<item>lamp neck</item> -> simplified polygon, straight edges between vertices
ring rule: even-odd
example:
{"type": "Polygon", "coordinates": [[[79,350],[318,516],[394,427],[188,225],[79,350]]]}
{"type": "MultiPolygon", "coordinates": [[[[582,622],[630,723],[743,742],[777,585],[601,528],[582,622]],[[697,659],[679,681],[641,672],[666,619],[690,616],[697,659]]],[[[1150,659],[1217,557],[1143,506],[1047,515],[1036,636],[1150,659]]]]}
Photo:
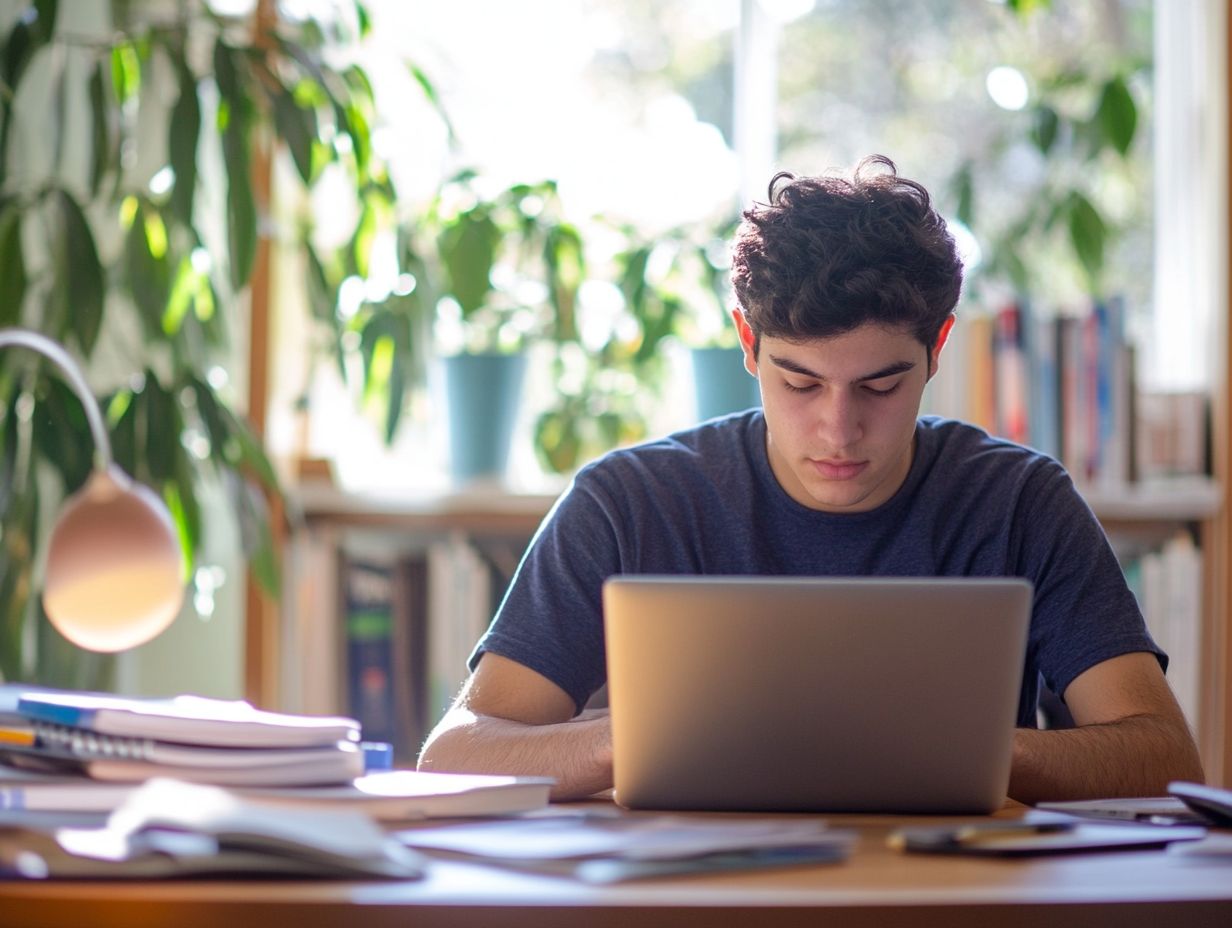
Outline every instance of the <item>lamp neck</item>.
{"type": "Polygon", "coordinates": [[[113,461],[110,442],[99,406],[87,383],[80,367],[62,346],[53,340],[39,333],[22,329],[8,328],[0,330],[0,347],[13,346],[25,347],[45,357],[57,366],[79,399],[85,412],[94,441],[96,464],[99,470],[109,470],[113,461]]]}

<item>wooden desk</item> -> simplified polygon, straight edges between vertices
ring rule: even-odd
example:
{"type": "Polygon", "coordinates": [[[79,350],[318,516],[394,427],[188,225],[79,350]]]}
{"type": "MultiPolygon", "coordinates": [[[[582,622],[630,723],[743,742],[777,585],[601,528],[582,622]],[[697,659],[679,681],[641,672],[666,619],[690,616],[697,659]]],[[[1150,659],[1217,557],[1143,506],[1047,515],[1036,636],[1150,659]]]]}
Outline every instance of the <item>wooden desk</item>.
{"type": "Polygon", "coordinates": [[[828,815],[834,827],[853,828],[861,834],[855,854],[845,863],[773,870],[652,880],[611,887],[591,887],[560,878],[522,874],[471,864],[435,861],[426,879],[403,883],[261,882],[26,883],[0,882],[0,923],[7,928],[139,928],[143,926],[295,928],[412,926],[416,928],[555,928],[559,926],[658,928],[745,925],[757,928],[927,926],[994,928],[1089,926],[1221,926],[1232,926],[1232,860],[1201,859],[1164,852],[1121,852],[1017,861],[899,854],[886,848],[885,837],[892,828],[907,824],[941,824],[944,819],[828,815]]]}

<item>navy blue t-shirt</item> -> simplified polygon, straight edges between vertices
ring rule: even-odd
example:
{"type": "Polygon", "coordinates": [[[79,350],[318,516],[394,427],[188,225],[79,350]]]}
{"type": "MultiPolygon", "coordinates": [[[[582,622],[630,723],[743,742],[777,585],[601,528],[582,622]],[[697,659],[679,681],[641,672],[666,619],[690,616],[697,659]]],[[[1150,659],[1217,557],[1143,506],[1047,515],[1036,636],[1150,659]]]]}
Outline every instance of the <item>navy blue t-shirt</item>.
{"type": "Polygon", "coordinates": [[[606,679],[600,587],[605,579],[618,573],[853,576],[1008,576],[1028,578],[1036,588],[1017,723],[1034,727],[1040,675],[1060,695],[1079,674],[1102,661],[1128,652],[1148,651],[1167,661],[1149,636],[1140,611],[1101,528],[1062,467],[1055,460],[957,421],[924,416],[918,420],[916,449],[907,479],[890,500],[868,512],[841,514],[813,510],[791,499],[774,477],[766,454],[766,425],[761,410],[751,410],[631,448],[614,451],[581,469],[536,533],[491,626],[470,657],[472,669],[485,651],[500,654],[545,675],[573,698],[579,710],[606,679]]]}

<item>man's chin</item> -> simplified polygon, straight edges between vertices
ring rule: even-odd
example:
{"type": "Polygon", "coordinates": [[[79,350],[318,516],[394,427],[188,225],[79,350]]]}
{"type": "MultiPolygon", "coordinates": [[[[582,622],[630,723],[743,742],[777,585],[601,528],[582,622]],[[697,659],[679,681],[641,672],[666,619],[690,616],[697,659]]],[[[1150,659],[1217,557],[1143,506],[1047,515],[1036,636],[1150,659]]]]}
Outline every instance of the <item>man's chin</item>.
{"type": "Polygon", "coordinates": [[[871,492],[866,488],[853,486],[841,488],[831,486],[827,487],[809,487],[809,495],[813,502],[813,508],[824,511],[837,512],[858,512],[869,507],[865,504],[871,492]]]}

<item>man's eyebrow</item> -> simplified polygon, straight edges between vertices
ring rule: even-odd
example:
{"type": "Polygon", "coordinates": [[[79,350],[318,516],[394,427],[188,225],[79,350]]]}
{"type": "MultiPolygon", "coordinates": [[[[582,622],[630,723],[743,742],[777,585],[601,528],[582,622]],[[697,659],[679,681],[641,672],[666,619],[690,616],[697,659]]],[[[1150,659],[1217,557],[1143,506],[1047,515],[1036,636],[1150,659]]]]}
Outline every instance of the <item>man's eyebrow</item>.
{"type": "MultiPolygon", "coordinates": [[[[891,364],[874,372],[856,378],[854,382],[863,382],[876,380],[910,371],[915,368],[916,362],[903,360],[891,364]]],[[[826,382],[827,378],[788,358],[773,355],[769,355],[770,361],[778,367],[797,374],[826,382]]]]}

